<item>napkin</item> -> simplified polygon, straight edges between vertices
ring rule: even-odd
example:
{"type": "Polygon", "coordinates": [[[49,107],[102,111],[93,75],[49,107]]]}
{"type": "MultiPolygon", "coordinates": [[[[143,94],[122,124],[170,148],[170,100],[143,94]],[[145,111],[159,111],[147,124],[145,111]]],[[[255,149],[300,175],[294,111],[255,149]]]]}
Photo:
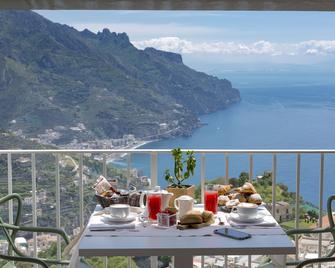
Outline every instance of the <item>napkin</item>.
{"type": "Polygon", "coordinates": [[[233,220],[229,215],[227,218],[229,224],[233,227],[250,227],[254,226],[267,227],[273,227],[277,225],[277,223],[271,216],[267,217],[265,216],[261,221],[252,223],[237,222],[233,220]]]}
{"type": "Polygon", "coordinates": [[[109,224],[110,225],[102,224],[93,224],[89,225],[88,229],[91,231],[113,231],[119,229],[135,229],[135,223],[131,223],[127,224],[113,224],[115,225],[109,224]]]}

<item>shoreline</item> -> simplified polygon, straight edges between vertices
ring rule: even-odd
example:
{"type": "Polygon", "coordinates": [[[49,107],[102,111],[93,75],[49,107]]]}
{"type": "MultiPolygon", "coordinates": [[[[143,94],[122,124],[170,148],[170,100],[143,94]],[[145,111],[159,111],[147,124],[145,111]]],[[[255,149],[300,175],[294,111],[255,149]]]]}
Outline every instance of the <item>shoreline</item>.
{"type": "MultiPolygon", "coordinates": [[[[156,139],[154,140],[140,141],[134,145],[122,147],[117,149],[129,149],[134,150],[139,148],[145,145],[159,140],[160,139],[156,139]]],[[[113,154],[112,154],[107,158],[107,162],[108,164],[117,162],[124,159],[126,157],[127,153],[124,153],[118,156],[113,154]]]]}

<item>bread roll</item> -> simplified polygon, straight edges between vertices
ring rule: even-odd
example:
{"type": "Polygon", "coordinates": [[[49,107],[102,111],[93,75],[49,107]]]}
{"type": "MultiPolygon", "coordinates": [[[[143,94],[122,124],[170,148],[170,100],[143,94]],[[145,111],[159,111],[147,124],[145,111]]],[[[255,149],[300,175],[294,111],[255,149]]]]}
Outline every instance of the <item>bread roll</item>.
{"type": "Polygon", "coordinates": [[[225,206],[226,204],[230,199],[229,197],[224,195],[220,195],[219,197],[218,195],[218,204],[221,206],[225,206]]]}
{"type": "Polygon", "coordinates": [[[241,188],[240,186],[240,192],[246,194],[253,194],[257,193],[254,187],[250,182],[246,182],[241,188]]]}
{"type": "Polygon", "coordinates": [[[248,198],[248,202],[251,203],[259,205],[261,205],[263,201],[262,200],[261,196],[257,193],[253,194],[251,194],[248,198]]]}

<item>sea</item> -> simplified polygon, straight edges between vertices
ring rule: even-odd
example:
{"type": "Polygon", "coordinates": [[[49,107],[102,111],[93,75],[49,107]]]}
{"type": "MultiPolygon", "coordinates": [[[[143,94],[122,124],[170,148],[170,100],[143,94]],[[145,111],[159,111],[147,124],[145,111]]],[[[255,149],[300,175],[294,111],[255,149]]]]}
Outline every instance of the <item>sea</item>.
{"type": "MultiPolygon", "coordinates": [[[[240,90],[242,101],[224,110],[209,114],[200,117],[203,126],[195,130],[192,136],[167,139],[147,144],[141,148],[157,149],[177,147],[199,149],[335,149],[335,74],[319,73],[296,73],[292,72],[276,73],[238,72],[228,72],[220,77],[230,79],[234,87],[240,90]]],[[[301,175],[300,188],[301,195],[305,200],[317,205],[319,204],[320,155],[301,154],[301,175]]],[[[286,184],[291,192],[296,190],[296,155],[277,155],[277,182],[286,184]]],[[[328,196],[335,193],[335,155],[325,155],[324,184],[323,204],[328,196]]],[[[206,155],[205,168],[206,179],[213,179],[225,175],[225,163],[223,154],[216,155],[206,155]]],[[[249,160],[248,155],[230,155],[229,176],[236,177],[243,171],[249,171],[249,160]]],[[[272,155],[254,155],[254,177],[272,169],[272,155]]],[[[139,169],[143,175],[150,175],[150,159],[147,155],[135,154],[132,158],[131,166],[139,169]]],[[[166,186],[163,175],[165,168],[172,168],[172,159],[170,155],[160,155],[158,159],[158,181],[161,186],[166,186]]],[[[188,181],[198,185],[200,181],[200,156],[197,154],[198,164],[195,175],[188,181]]]]}

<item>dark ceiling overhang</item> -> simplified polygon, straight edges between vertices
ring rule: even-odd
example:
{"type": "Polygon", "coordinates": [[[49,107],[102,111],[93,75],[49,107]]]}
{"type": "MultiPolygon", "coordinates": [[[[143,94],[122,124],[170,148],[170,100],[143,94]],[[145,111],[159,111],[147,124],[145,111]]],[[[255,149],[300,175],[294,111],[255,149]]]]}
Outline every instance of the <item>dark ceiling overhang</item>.
{"type": "Polygon", "coordinates": [[[85,9],[92,10],[148,10],[266,10],[319,11],[335,11],[335,0],[220,0],[222,1],[216,0],[0,0],[0,9],[70,9],[85,10],[85,9]]]}

